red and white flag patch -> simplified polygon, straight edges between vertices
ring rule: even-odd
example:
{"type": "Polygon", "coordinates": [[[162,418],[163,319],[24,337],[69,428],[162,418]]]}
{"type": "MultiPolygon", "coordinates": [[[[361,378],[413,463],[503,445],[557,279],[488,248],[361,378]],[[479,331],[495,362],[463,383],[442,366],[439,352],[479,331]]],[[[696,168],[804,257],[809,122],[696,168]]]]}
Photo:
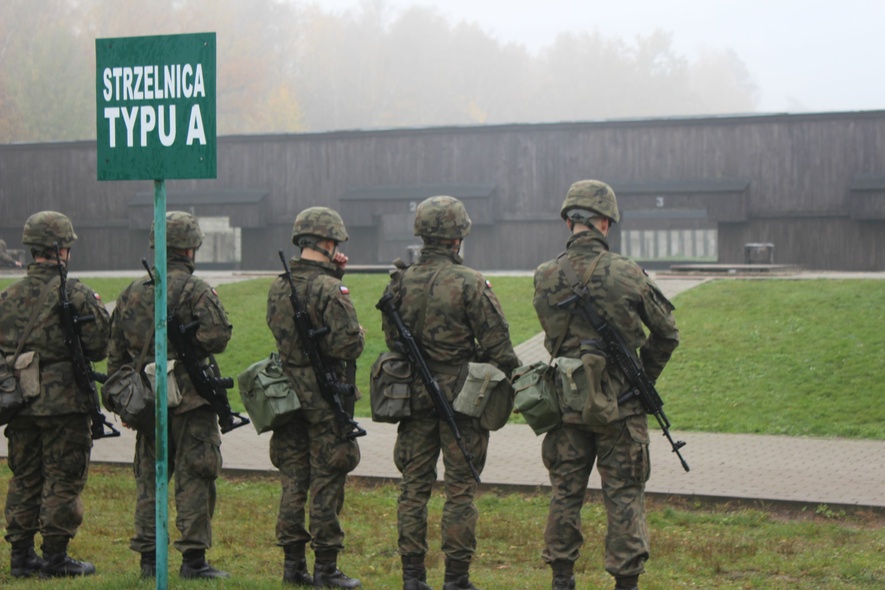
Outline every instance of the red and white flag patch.
{"type": "Polygon", "coordinates": [[[341,293],[347,295],[349,295],[350,291],[349,290],[346,286],[342,285],[340,285],[339,288],[341,293]]]}

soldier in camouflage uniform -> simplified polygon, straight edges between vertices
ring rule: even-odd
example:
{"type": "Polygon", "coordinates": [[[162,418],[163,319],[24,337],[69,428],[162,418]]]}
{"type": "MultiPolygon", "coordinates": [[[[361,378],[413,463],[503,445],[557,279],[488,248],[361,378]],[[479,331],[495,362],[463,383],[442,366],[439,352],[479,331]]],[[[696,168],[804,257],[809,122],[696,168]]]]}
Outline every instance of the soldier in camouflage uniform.
{"type": "Polygon", "coordinates": [[[6,267],[19,268],[23,265],[7,253],[7,245],[5,240],[0,239],[0,267],[6,267]]]}
{"type": "MultiPolygon", "coordinates": [[[[272,283],[268,295],[266,321],[275,338],[284,370],[298,394],[302,409],[296,418],[273,431],[270,446],[270,459],[279,470],[282,489],[276,532],[277,543],[284,551],[284,582],[298,586],[336,588],[360,588],[360,582],[343,574],[337,567],[337,556],[344,548],[344,532],[339,522],[339,514],[343,507],[346,477],[360,462],[360,450],[356,440],[348,439],[331,405],[322,396],[310,361],[297,334],[288,281],[281,276],[272,283]],[[315,554],[314,576],[308,572],[304,550],[309,541],[315,554]],[[309,532],[305,522],[305,505],[309,507],[309,532]]],[[[329,327],[329,333],[317,341],[321,351],[341,378],[352,373],[364,346],[364,336],[348,291],[341,281],[348,258],[336,248],[349,237],[339,213],[324,207],[311,207],[299,213],[294,222],[292,241],[300,250],[301,255],[290,260],[291,278],[314,328],[329,327]]],[[[352,416],[352,399],[346,401],[352,416]]]]}
{"type": "MultiPolygon", "coordinates": [[[[478,272],[463,265],[459,252],[462,241],[469,233],[471,222],[462,202],[451,196],[436,196],[425,200],[417,207],[413,234],[422,237],[424,243],[417,263],[404,270],[391,282],[389,289],[396,299],[403,320],[421,346],[427,363],[451,403],[464,382],[466,365],[472,361],[492,363],[508,375],[519,364],[510,340],[508,324],[489,282],[478,272]]],[[[403,567],[404,590],[428,590],[424,559],[427,552],[427,503],[437,476],[436,467],[439,454],[444,454],[446,500],[441,523],[442,550],[445,554],[445,590],[476,589],[469,579],[469,567],[476,548],[475,528],[479,512],[473,502],[476,483],[449,427],[437,416],[430,395],[416,376],[411,388],[410,417],[400,421],[394,453],[395,464],[402,474],[401,493],[398,504],[398,541],[403,567]]],[[[479,472],[484,469],[490,432],[480,427],[480,419],[456,413],[455,417],[466,448],[479,472]]],[[[383,327],[389,350],[396,350],[397,331],[391,320],[384,314],[383,327]]]]}
{"type": "MultiPolygon", "coordinates": [[[[597,462],[608,519],[605,543],[605,568],[616,580],[616,590],[636,590],[650,552],[644,502],[644,488],[650,473],[647,418],[639,400],[635,397],[620,405],[613,421],[603,426],[589,426],[580,415],[564,414],[562,425],[546,434],[542,448],[543,461],[549,472],[553,490],[548,514],[543,559],[553,568],[553,590],[575,589],[574,566],[583,542],[580,513],[593,463],[597,462]]],[[[556,305],[572,295],[571,283],[559,264],[571,264],[576,276],[583,278],[594,260],[602,253],[587,283],[594,307],[622,334],[627,343],[638,350],[644,368],[652,382],[659,376],[678,343],[678,333],[672,313],[673,307],[642,269],[626,257],[611,253],[606,239],[611,225],[619,220],[615,194],[607,184],[594,180],[584,180],[571,185],[560,213],[571,233],[563,258],[546,262],[536,268],[534,306],[546,335],[545,346],[552,353],[558,340],[565,331],[558,357],[581,358],[582,354],[601,354],[599,337],[591,325],[578,315],[556,305]],[[650,332],[646,338],[642,325],[650,332]]],[[[630,389],[620,370],[608,365],[601,386],[611,388],[618,397],[630,389]]]]}
{"type": "MultiPolygon", "coordinates": [[[[77,238],[69,218],[59,212],[43,211],[29,217],[24,227],[22,242],[29,247],[35,262],[28,265],[26,277],[10,286],[0,294],[0,355],[13,356],[31,318],[35,319],[21,351],[39,353],[40,377],[39,395],[17,413],[5,430],[8,441],[8,463],[13,475],[9,483],[5,513],[7,524],[6,540],[11,543],[11,574],[16,577],[32,576],[53,577],[88,575],[96,573],[92,563],[73,560],[67,554],[67,548],[83,519],[84,511],[81,495],[86,483],[92,444],[90,412],[92,400],[75,386],[71,351],[66,347],[59,312],[59,272],[55,248],[57,244],[65,273],[70,259],[70,249],[77,238]],[[42,537],[43,560],[34,552],[34,536],[39,531],[42,537]]],[[[78,316],[93,315],[96,321],[82,324],[81,337],[84,354],[89,360],[98,361],[106,356],[109,317],[100,297],[80,281],[67,280],[68,295],[78,316]]]]}
{"type": "MultiPolygon", "coordinates": [[[[230,575],[214,568],[205,560],[205,552],[211,545],[211,523],[216,501],[216,480],[222,468],[221,439],[216,416],[206,400],[197,393],[182,363],[174,366],[174,380],[181,393],[181,404],[169,409],[168,472],[175,480],[174,494],[177,512],[176,524],[181,536],[173,545],[184,555],[179,575],[183,578],[226,578],[230,575]]],[[[166,214],[167,252],[167,306],[183,324],[199,321],[199,326],[193,334],[195,349],[205,355],[223,352],[231,337],[232,327],[216,291],[205,282],[194,276],[196,252],[203,240],[203,234],[194,216],[187,212],[171,211],[166,214]]],[[[154,331],[154,287],[147,274],[131,283],[119,296],[112,317],[108,364],[108,370],[111,374],[125,364],[135,365],[147,340],[153,340],[154,331]]],[[[155,485],[156,439],[153,424],[128,426],[137,428],[136,450],[133,464],[137,490],[134,533],[129,548],[141,554],[141,574],[145,579],[156,575],[155,485]]],[[[154,361],[154,346],[148,346],[144,364],[154,361]]],[[[154,232],[152,227],[149,246],[154,247],[154,232]]],[[[169,344],[170,357],[174,359],[174,351],[169,344]]]]}

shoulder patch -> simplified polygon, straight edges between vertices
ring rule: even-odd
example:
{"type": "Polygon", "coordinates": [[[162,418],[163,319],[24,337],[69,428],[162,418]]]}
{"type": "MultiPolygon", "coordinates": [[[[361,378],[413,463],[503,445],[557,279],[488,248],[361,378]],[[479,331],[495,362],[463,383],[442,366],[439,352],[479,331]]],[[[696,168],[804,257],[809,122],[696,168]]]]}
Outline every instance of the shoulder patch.
{"type": "Polygon", "coordinates": [[[348,288],[342,284],[343,285],[339,285],[340,292],[343,294],[348,295],[350,293],[348,288]]]}
{"type": "Polygon", "coordinates": [[[214,287],[210,287],[211,291],[215,296],[220,298],[215,288],[214,287]]]}
{"type": "Polygon", "coordinates": [[[101,296],[97,292],[93,292],[93,296],[97,301],[101,301],[101,296]]]}
{"type": "Polygon", "coordinates": [[[492,287],[492,286],[491,282],[487,279],[485,279],[485,283],[487,287],[487,288],[491,289],[492,287]]]}

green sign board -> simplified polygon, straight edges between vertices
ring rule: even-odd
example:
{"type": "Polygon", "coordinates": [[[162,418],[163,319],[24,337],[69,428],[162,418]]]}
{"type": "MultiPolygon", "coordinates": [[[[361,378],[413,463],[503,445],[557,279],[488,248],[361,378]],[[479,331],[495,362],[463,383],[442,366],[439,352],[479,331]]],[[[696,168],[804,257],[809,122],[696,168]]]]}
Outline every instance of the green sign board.
{"type": "Polygon", "coordinates": [[[215,178],[217,173],[216,138],[216,33],[180,35],[96,39],[97,161],[98,180],[119,180],[196,178],[215,178]]]}

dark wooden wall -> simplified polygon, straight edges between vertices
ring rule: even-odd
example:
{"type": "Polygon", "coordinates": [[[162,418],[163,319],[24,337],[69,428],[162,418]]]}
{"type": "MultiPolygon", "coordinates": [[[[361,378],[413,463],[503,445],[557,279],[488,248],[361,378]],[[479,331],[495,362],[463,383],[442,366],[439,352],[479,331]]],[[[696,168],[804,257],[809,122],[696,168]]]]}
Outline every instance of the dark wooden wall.
{"type": "MultiPolygon", "coordinates": [[[[347,192],[376,187],[477,184],[495,187],[481,215],[494,218],[475,227],[466,244],[467,263],[482,269],[529,269],[563,249],[567,234],[557,215],[569,184],[582,178],[598,178],[613,184],[625,211],[654,209],[655,196],[664,195],[664,207],[704,208],[719,230],[719,261],[742,262],[744,242],[774,242],[775,261],[819,269],[885,270],[885,205],[885,185],[856,184],[857,177],[885,178],[885,111],[868,112],[667,119],[344,132],[294,135],[224,137],[218,139],[218,179],[168,182],[167,191],[187,207],[188,195],[240,192],[267,194],[257,202],[230,203],[231,223],[244,220],[242,268],[277,268],[276,250],[290,248],[291,221],[302,208],[313,205],[334,206],[348,222],[347,192]]],[[[138,207],[136,195],[154,190],[151,181],[97,182],[94,141],[53,144],[0,146],[0,235],[12,248],[20,247],[21,226],[29,214],[42,209],[57,209],[70,215],[81,238],[75,258],[82,269],[134,268],[146,250],[143,205],[138,207]]],[[[354,263],[375,263],[378,236],[371,226],[360,225],[346,248],[354,263]]],[[[211,206],[195,198],[193,212],[206,214],[211,206]]],[[[400,205],[385,203],[387,212],[400,205]]]]}

